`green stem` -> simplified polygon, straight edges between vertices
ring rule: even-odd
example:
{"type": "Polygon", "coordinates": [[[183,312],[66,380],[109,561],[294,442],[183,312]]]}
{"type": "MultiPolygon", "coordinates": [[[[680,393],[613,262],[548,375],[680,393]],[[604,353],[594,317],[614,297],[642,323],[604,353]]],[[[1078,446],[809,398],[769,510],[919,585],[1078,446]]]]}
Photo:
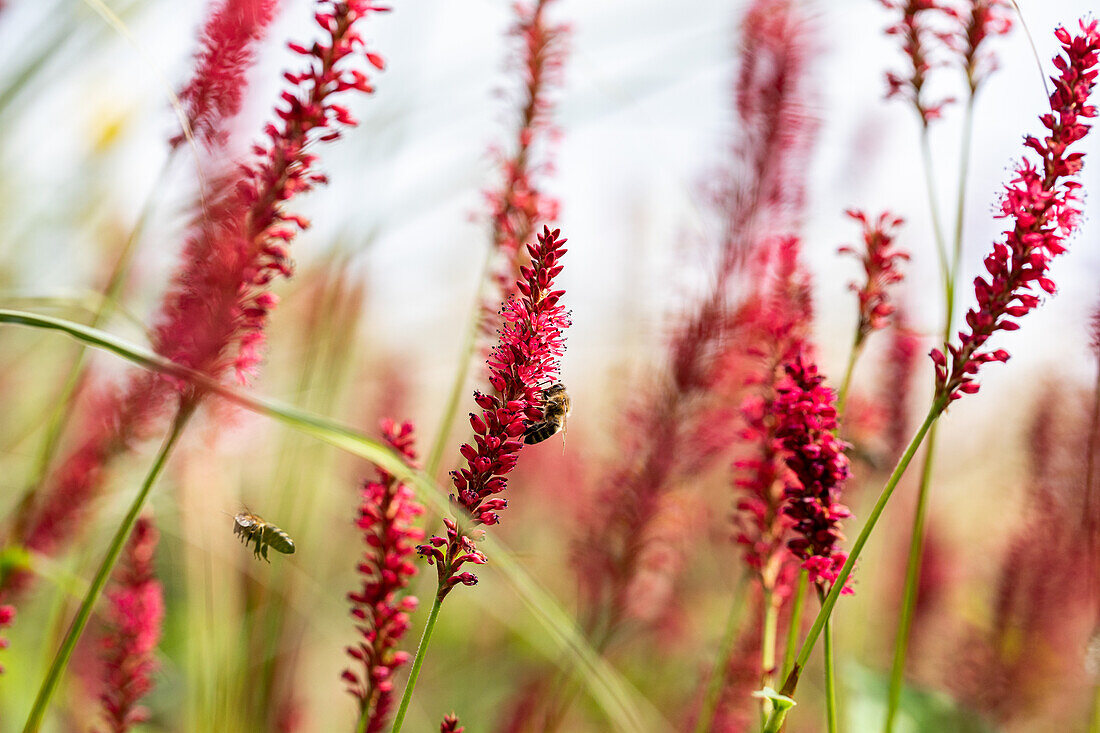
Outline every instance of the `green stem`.
{"type": "Polygon", "coordinates": [[[473,354],[476,347],[482,322],[482,312],[486,295],[488,276],[492,265],[495,248],[489,248],[479,279],[479,283],[472,314],[469,320],[460,351],[459,362],[444,409],[443,414],[424,469],[426,474],[434,479],[438,471],[444,449],[447,443],[458,407],[459,402],[465,390],[473,354]]]}
{"type": "Polygon", "coordinates": [[[894,656],[891,671],[886,720],[884,726],[885,733],[892,731],[899,706],[910,634],[917,596],[922,555],[931,474],[938,427],[934,425],[929,432],[927,449],[923,461],[916,506],[911,531],[907,560],[905,583],[895,642],[894,656]]]}
{"type": "MultiPolygon", "coordinates": [[[[916,506],[911,530],[902,605],[899,617],[891,673],[884,733],[891,733],[899,706],[912,623],[916,604],[931,479],[935,458],[937,427],[933,425],[928,436],[928,444],[923,460],[916,506]]],[[[945,276],[945,309],[943,339],[946,344],[950,339],[953,324],[955,289],[961,262],[966,195],[972,134],[975,95],[972,91],[968,98],[965,110],[958,182],[956,212],[951,265],[945,276]]]]}
{"type": "Polygon", "coordinates": [[[862,350],[864,340],[857,327],[856,334],[850,352],[843,379],[837,394],[836,407],[837,421],[839,424],[840,418],[843,414],[854,369],[862,350]]]}
{"type": "MultiPolygon", "coordinates": [[[[794,665],[788,675],[781,691],[783,695],[791,696],[795,691],[802,671],[848,579],[861,552],[901,478],[930,428],[946,407],[946,398],[940,398],[934,402],[922,424],[915,434],[884,487],[863,528],[853,544],[850,554],[837,576],[801,646],[794,665]]],[[[778,733],[784,721],[787,710],[776,708],[770,715],[764,729],[765,733],[778,733]]]]}
{"type": "Polygon", "coordinates": [[[41,727],[49,702],[59,683],[77,643],[91,615],[97,601],[152,488],[163,469],[169,456],[194,409],[196,400],[188,400],[181,405],[172,426],[143,483],[122,522],[119,526],[89,588],[40,688],[24,728],[24,733],[37,733],[41,727]]]}
{"type": "Polygon", "coordinates": [[[804,569],[800,571],[797,583],[789,622],[784,661],[781,676],[786,679],[794,664],[798,638],[801,627],[803,603],[808,586],[808,572],[804,569]]]}
{"type": "MultiPolygon", "coordinates": [[[[400,705],[395,715],[391,729],[391,733],[399,733],[406,715],[433,630],[442,604],[442,600],[437,593],[423,631],[404,691],[400,705]]],[[[362,716],[360,722],[360,730],[364,730],[362,716]]]]}
{"type": "MultiPolygon", "coordinates": [[[[764,613],[761,643],[761,677],[762,687],[773,687],[774,681],[779,607],[777,603],[773,589],[767,588],[763,594],[764,613]]],[[[770,713],[770,703],[766,698],[761,700],[762,706],[761,711],[764,716],[770,713]]]]}
{"type": "MultiPolygon", "coordinates": [[[[827,733],[837,733],[837,704],[832,624],[831,620],[827,619],[824,628],[824,670],[826,695],[827,733]]],[[[822,603],[824,599],[823,593],[821,597],[822,603]]]]}
{"type": "Polygon", "coordinates": [[[923,127],[921,134],[920,141],[926,190],[929,202],[930,212],[944,290],[945,302],[952,300],[951,294],[953,287],[947,249],[937,199],[928,127],[923,127]]]}
{"type": "MultiPolygon", "coordinates": [[[[743,604],[742,600],[745,595],[741,592],[736,592],[731,606],[726,625],[713,670],[705,692],[700,714],[694,729],[694,733],[707,733],[711,728],[714,716],[717,710],[720,694],[725,685],[728,673],[729,661],[736,638],[743,604]]],[[[737,591],[742,591],[745,583],[739,583],[737,591]]]]}

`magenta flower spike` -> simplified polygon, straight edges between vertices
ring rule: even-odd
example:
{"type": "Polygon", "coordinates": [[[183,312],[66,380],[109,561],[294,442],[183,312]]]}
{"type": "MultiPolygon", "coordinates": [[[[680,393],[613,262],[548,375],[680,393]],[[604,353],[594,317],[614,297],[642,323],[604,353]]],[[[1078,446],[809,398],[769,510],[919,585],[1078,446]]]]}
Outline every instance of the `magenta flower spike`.
{"type": "Polygon", "coordinates": [[[846,215],[860,222],[863,228],[863,247],[843,246],[838,251],[843,254],[850,254],[859,259],[864,271],[865,280],[862,284],[852,283],[850,287],[858,296],[859,306],[859,322],[857,328],[856,345],[857,349],[871,332],[885,327],[895,307],[888,297],[887,287],[902,280],[903,276],[898,268],[900,261],[908,260],[910,255],[895,248],[893,244],[897,229],[905,220],[886,211],[874,219],[869,219],[862,211],[848,210],[846,215]]]}
{"type": "MultiPolygon", "coordinates": [[[[412,561],[415,543],[423,538],[423,532],[412,524],[425,509],[414,499],[413,490],[379,467],[377,480],[364,483],[357,525],[362,532],[364,550],[358,569],[362,579],[361,589],[348,594],[360,641],[346,650],[356,669],[345,669],[342,675],[350,693],[358,700],[361,716],[369,716],[366,729],[372,733],[383,730],[392,705],[393,678],[397,669],[407,661],[409,653],[396,649],[409,627],[409,615],[418,606],[415,596],[402,595],[418,569],[412,561]]],[[[413,425],[407,421],[399,426],[389,419],[382,423],[383,435],[387,443],[412,463],[416,460],[413,444],[413,425]]]]}
{"type": "Polygon", "coordinates": [[[495,525],[508,502],[500,496],[507,486],[507,474],[514,469],[528,422],[541,419],[542,390],[557,380],[564,347],[563,330],[570,325],[569,315],[559,301],[564,291],[551,289],[562,268],[559,260],[566,251],[558,230],[544,229],[535,245],[527,245],[531,263],[521,268],[521,278],[515,283],[519,295],[508,300],[501,310],[502,327],[497,345],[488,357],[490,394],[474,393],[482,413],[469,415],[475,439],[459,449],[467,465],[450,473],[455,492],[450,498],[458,517],[444,519],[447,537],[434,536],[417,551],[438,568],[440,601],[457,584],[474,585],[478,581],[475,574],[460,569],[467,563],[482,564],[487,561],[467,533],[480,525],[495,525]]]}
{"type": "Polygon", "coordinates": [[[159,534],[151,519],[142,516],[137,522],[124,551],[123,562],[115,572],[113,585],[106,593],[108,608],[101,652],[103,667],[101,701],[109,733],[124,733],[148,718],[148,713],[139,703],[153,688],[153,673],[157,666],[154,655],[161,636],[165,610],[163,589],[155,574],[153,560],[159,534]]]}
{"type": "MultiPolygon", "coordinates": [[[[814,363],[799,355],[785,365],[786,379],[779,387],[773,409],[778,423],[777,436],[786,456],[785,461],[791,473],[784,492],[783,513],[792,523],[788,548],[802,560],[802,567],[808,571],[810,581],[817,583],[825,590],[835,579],[847,556],[840,548],[843,537],[840,525],[842,520],[851,516],[849,509],[839,502],[841,490],[850,473],[848,460],[844,452],[846,445],[835,436],[837,426],[834,391],[826,386],[814,363]]],[[[842,592],[851,593],[847,587],[842,592]]]]}
{"type": "Polygon", "coordinates": [[[1083,165],[1083,153],[1069,151],[1091,128],[1083,120],[1098,115],[1096,106],[1087,103],[1096,82],[1100,47],[1100,27],[1095,19],[1088,23],[1080,21],[1080,35],[1072,36],[1063,27],[1055,31],[1064,53],[1053,60],[1061,74],[1051,78],[1055,88],[1050,97],[1051,112],[1039,118],[1048,132],[1042,139],[1027,135],[1024,145],[1039,155],[1039,164],[1026,158],[1017,165],[1014,179],[1006,186],[999,216],[1011,220],[1012,226],[983,262],[990,276],[974,278],[977,305],[966,313],[966,329],[958,333],[959,344],[946,344],[946,353],[936,348],[930,354],[936,366],[936,396],[949,402],[980,390],[975,378],[983,363],[1008,361],[1009,353],[1002,349],[990,349],[985,345],[995,332],[1018,330],[1017,320],[1039,305],[1041,291],[1052,295],[1057,288],[1047,274],[1052,259],[1066,251],[1065,241],[1079,223],[1078,190],[1081,184],[1075,180],[1083,165]]]}

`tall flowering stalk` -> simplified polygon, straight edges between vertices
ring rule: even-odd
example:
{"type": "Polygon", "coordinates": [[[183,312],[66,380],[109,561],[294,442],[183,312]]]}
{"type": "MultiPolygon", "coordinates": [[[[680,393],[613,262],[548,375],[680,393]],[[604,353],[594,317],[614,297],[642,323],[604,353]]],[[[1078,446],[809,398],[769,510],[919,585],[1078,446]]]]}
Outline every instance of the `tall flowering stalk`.
{"type": "Polygon", "coordinates": [[[839,547],[844,538],[840,528],[841,521],[851,515],[846,506],[839,503],[840,493],[850,474],[844,443],[836,437],[837,417],[835,392],[827,387],[815,364],[801,353],[784,365],[787,380],[777,388],[777,397],[772,408],[777,418],[777,437],[783,449],[790,477],[786,484],[782,512],[791,522],[791,536],[786,545],[802,562],[802,568],[808,571],[810,582],[825,590],[832,585],[847,556],[839,547]]]}
{"type": "Polygon", "coordinates": [[[663,499],[681,477],[703,470],[727,451],[735,430],[736,414],[728,409],[729,354],[744,323],[743,309],[731,292],[760,249],[795,227],[801,210],[804,183],[800,173],[812,147],[816,125],[807,105],[812,96],[807,75],[813,28],[798,3],[758,0],[750,5],[742,22],[741,66],[734,90],[739,126],[729,173],[717,198],[727,225],[715,252],[715,273],[705,293],[674,322],[666,352],[667,366],[651,384],[642,385],[622,417],[620,459],[606,470],[598,501],[575,545],[575,563],[584,596],[586,625],[598,645],[614,635],[627,617],[642,558],[663,499]]]}
{"type": "Polygon", "coordinates": [[[758,285],[743,306],[740,353],[732,354],[734,372],[747,371],[742,389],[748,391],[741,403],[740,411],[744,426],[738,438],[750,451],[733,463],[734,510],[733,515],[734,541],[740,546],[746,566],[760,591],[751,596],[760,603],[751,618],[752,650],[745,646],[746,628],[739,639],[729,629],[717,657],[695,730],[701,733],[731,716],[739,717],[742,702],[732,690],[745,686],[744,670],[750,650],[756,657],[752,665],[757,681],[769,686],[775,670],[780,611],[792,593],[797,569],[796,559],[786,547],[789,525],[782,511],[784,466],[775,408],[783,364],[806,348],[812,321],[812,283],[799,261],[800,241],[790,236],[767,244],[759,254],[763,260],[753,279],[758,285]]]}
{"type": "Polygon", "coordinates": [[[902,310],[896,314],[888,336],[889,340],[885,362],[886,368],[879,390],[879,399],[885,410],[885,430],[887,455],[892,463],[903,453],[911,429],[910,398],[913,378],[919,356],[921,337],[911,330],[906,312],[902,310]]]}
{"type": "MultiPolygon", "coordinates": [[[[264,37],[278,7],[278,0],[225,0],[213,7],[200,33],[200,47],[196,54],[195,73],[179,94],[190,132],[204,144],[223,145],[228,133],[224,123],[239,112],[246,83],[246,74],[254,58],[254,48],[264,37]]],[[[181,144],[185,138],[182,133],[170,140],[173,148],[181,144]]]]}
{"type": "MultiPolygon", "coordinates": [[[[311,144],[339,139],[342,128],[356,123],[349,111],[334,99],[350,89],[369,94],[373,89],[365,72],[351,65],[352,56],[363,54],[368,65],[381,69],[384,61],[376,54],[366,51],[356,23],[372,13],[384,11],[370,0],[319,0],[315,18],[324,38],[307,47],[293,42],[289,48],[307,59],[300,71],[283,74],[288,83],[275,110],[277,121],[264,126],[267,142],[253,147],[254,159],[240,168],[240,175],[221,184],[184,249],[185,260],[167,295],[152,339],[155,351],[183,365],[218,378],[232,370],[242,381],[254,372],[260,360],[267,316],[277,300],[267,287],[276,276],[291,274],[287,246],[306,220],[285,210],[285,201],[327,180],[312,168],[317,156],[308,150],[311,144]]],[[[137,392],[149,394],[179,392],[179,409],[169,435],[115,537],[41,687],[25,727],[28,733],[38,730],[49,701],[102,588],[145,501],[181,433],[204,394],[193,387],[150,376],[134,382],[137,392]]]]}
{"type": "Polygon", "coordinates": [[[1051,111],[1039,118],[1049,132],[1044,141],[1028,136],[1024,143],[1041,157],[1042,171],[1026,158],[1019,163],[1014,180],[1006,187],[1001,216],[1012,220],[1013,226],[985,261],[991,279],[975,278],[975,291],[978,305],[966,314],[967,330],[959,332],[959,342],[931,352],[936,366],[936,393],[929,412],[898,463],[855,542],[799,652],[796,663],[776,700],[780,703],[769,717],[764,731],[775,733],[782,725],[805,664],[862,549],[910,461],[933,424],[952,401],[979,389],[975,378],[983,364],[1009,358],[1004,350],[990,350],[985,344],[994,332],[1019,328],[1014,319],[1023,316],[1038,304],[1033,285],[1051,294],[1055,287],[1046,274],[1051,258],[1065,251],[1064,241],[1079,219],[1076,193],[1081,185],[1073,179],[1081,170],[1082,154],[1069,151],[1090,129],[1083,119],[1096,116],[1096,107],[1088,103],[1096,81],[1100,52],[1100,23],[1081,21],[1077,36],[1060,27],[1054,33],[1064,49],[1053,61],[1060,73],[1053,78],[1054,90],[1049,99],[1051,111]]]}
{"type": "MultiPolygon", "coordinates": [[[[107,420],[93,418],[80,431],[81,443],[69,460],[53,477],[52,491],[40,499],[39,495],[69,419],[76,396],[85,381],[85,360],[83,349],[72,365],[46,429],[38,473],[16,511],[8,538],[36,552],[51,554],[67,543],[79,521],[79,514],[97,492],[103,470],[111,457],[145,436],[149,426],[145,415],[158,412],[165,395],[150,386],[148,378],[123,397],[109,391],[92,399],[108,401],[89,410],[93,415],[102,411],[117,412],[107,420]],[[112,401],[125,402],[122,408],[109,406],[112,401]]],[[[254,58],[254,46],[262,39],[277,10],[277,0],[226,0],[212,8],[202,31],[194,74],[179,94],[187,129],[208,147],[221,148],[228,138],[227,121],[238,113],[246,86],[246,73],[254,58]]],[[[123,284],[150,208],[149,203],[126,241],[104,289],[104,301],[88,325],[98,327],[109,314],[123,284]]],[[[0,580],[0,595],[13,593],[25,587],[31,575],[19,571],[0,580]]],[[[186,138],[181,132],[170,143],[173,150],[186,138]]]]}
{"type": "Polygon", "coordinates": [[[101,657],[103,666],[101,699],[103,715],[110,733],[124,733],[148,718],[148,712],[138,703],[153,687],[152,675],[157,665],[154,654],[162,633],[162,626],[165,610],[163,589],[156,577],[153,560],[159,534],[151,519],[144,516],[137,521],[124,553],[122,563],[116,571],[112,587],[106,591],[108,606],[105,631],[101,641],[101,657]]]}
{"type": "MultiPolygon", "coordinates": [[[[980,88],[996,66],[996,59],[986,47],[989,38],[1007,33],[1012,27],[1004,0],[968,0],[961,11],[945,4],[939,8],[947,17],[949,32],[941,35],[947,56],[966,74],[967,94],[965,102],[952,248],[949,253],[940,220],[931,158],[927,119],[922,114],[921,145],[930,210],[940,264],[944,299],[943,341],[949,340],[953,329],[958,275],[960,268],[969,164],[975,104],[980,88]]],[[[937,428],[934,424],[928,439],[928,445],[924,455],[916,509],[914,513],[902,608],[899,621],[888,699],[886,729],[891,730],[900,699],[911,619],[917,602],[916,596],[919,579],[925,518],[936,451],[937,428]]]]}
{"type": "Polygon", "coordinates": [[[446,536],[435,536],[416,549],[437,571],[437,591],[392,729],[395,733],[400,730],[442,602],[457,584],[475,585],[478,577],[463,566],[484,564],[488,560],[475,546],[480,527],[495,525],[508,502],[500,495],[507,489],[507,476],[515,467],[528,423],[541,418],[542,391],[557,380],[565,347],[563,332],[570,324],[569,315],[559,302],[565,291],[553,289],[555,280],[562,270],[561,258],[567,251],[559,231],[544,227],[536,244],[527,244],[530,264],[522,266],[515,287],[519,295],[510,297],[501,309],[502,326],[497,344],[487,360],[491,393],[474,392],[481,414],[469,414],[474,438],[459,449],[466,465],[450,473],[455,492],[450,497],[456,516],[444,518],[446,536]]]}
{"type": "Polygon", "coordinates": [[[479,285],[475,312],[467,332],[459,363],[437,435],[429,455],[426,472],[434,476],[439,466],[468,376],[468,372],[479,337],[493,335],[500,324],[498,309],[500,303],[518,292],[513,287],[526,260],[524,245],[536,233],[539,223],[549,223],[557,218],[558,202],[543,191],[541,179],[551,166],[545,147],[557,132],[553,124],[554,92],[560,85],[567,49],[568,25],[550,23],[547,11],[553,0],[514,3],[516,21],[508,33],[520,48],[515,64],[523,79],[518,123],[508,151],[499,151],[500,184],[484,193],[490,209],[491,234],[486,270],[479,285]]]}
{"type": "MultiPolygon", "coordinates": [[[[359,670],[347,669],[342,674],[350,693],[358,700],[360,711],[358,731],[374,733],[383,729],[392,704],[393,677],[396,670],[408,660],[409,654],[396,648],[409,626],[409,615],[417,606],[416,596],[401,595],[417,571],[412,559],[415,542],[423,538],[423,532],[412,524],[425,509],[415,499],[411,489],[384,470],[378,468],[378,479],[364,484],[357,525],[362,532],[365,549],[358,570],[362,577],[362,588],[348,595],[361,640],[346,650],[359,670]]],[[[413,425],[407,422],[399,426],[386,419],[381,427],[386,442],[411,463],[416,460],[413,444],[413,425]]]]}
{"type": "Polygon", "coordinates": [[[863,247],[857,248],[848,244],[840,248],[839,253],[852,255],[858,259],[863,269],[864,279],[862,283],[852,283],[849,288],[857,294],[859,317],[852,346],[837,401],[837,412],[843,413],[852,374],[867,337],[874,331],[884,328],[895,308],[888,295],[888,287],[901,281],[903,276],[899,268],[900,262],[910,259],[908,254],[894,247],[896,232],[904,220],[887,211],[872,220],[864,212],[852,209],[845,213],[861,224],[863,231],[863,247]]]}

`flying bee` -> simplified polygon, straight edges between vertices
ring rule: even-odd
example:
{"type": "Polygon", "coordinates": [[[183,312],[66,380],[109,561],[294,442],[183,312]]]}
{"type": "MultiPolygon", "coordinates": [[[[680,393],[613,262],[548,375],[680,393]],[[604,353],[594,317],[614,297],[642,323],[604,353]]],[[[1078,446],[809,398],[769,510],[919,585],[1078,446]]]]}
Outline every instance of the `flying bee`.
{"type": "Polygon", "coordinates": [[[526,428],[523,441],[527,444],[535,444],[543,441],[564,430],[567,418],[571,411],[571,404],[570,399],[563,384],[556,383],[543,390],[543,414],[541,420],[531,422],[526,428]]]}
{"type": "Polygon", "coordinates": [[[246,510],[234,516],[234,534],[240,537],[245,546],[254,543],[254,556],[269,562],[267,551],[269,547],[283,554],[293,554],[295,550],[294,543],[285,531],[246,510]]]}

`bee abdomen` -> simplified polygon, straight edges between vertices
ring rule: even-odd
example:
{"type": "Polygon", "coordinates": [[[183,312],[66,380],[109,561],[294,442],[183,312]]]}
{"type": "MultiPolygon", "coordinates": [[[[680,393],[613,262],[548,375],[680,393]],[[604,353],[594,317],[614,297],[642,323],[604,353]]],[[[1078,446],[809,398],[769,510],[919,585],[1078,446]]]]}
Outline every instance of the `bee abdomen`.
{"type": "Polygon", "coordinates": [[[548,422],[539,422],[528,427],[524,434],[524,442],[527,444],[536,444],[545,440],[553,436],[559,431],[561,427],[560,423],[548,422]]]}
{"type": "Polygon", "coordinates": [[[273,549],[283,554],[293,554],[295,551],[294,543],[286,532],[276,526],[268,525],[264,533],[263,541],[273,549]]]}

